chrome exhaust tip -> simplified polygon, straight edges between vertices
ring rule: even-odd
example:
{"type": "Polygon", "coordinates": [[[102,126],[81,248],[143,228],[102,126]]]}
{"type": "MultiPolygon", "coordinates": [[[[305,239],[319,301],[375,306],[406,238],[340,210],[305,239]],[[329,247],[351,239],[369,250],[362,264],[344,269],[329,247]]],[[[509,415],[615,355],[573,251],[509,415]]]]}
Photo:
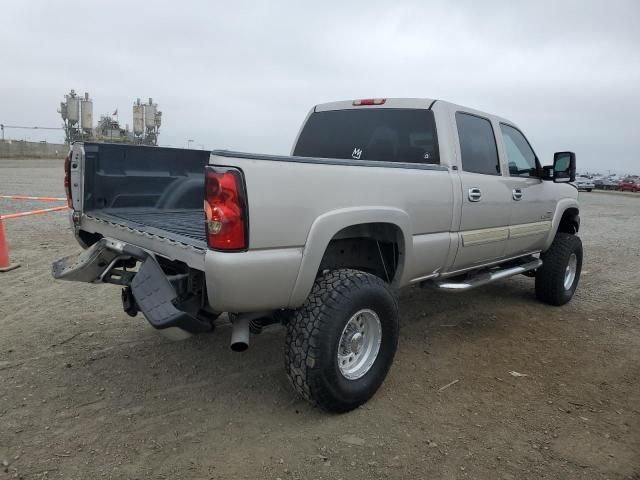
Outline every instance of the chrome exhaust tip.
{"type": "Polygon", "coordinates": [[[232,351],[238,352],[242,352],[247,350],[249,346],[250,336],[250,327],[251,317],[245,316],[238,316],[232,319],[232,331],[230,347],[232,351]]]}

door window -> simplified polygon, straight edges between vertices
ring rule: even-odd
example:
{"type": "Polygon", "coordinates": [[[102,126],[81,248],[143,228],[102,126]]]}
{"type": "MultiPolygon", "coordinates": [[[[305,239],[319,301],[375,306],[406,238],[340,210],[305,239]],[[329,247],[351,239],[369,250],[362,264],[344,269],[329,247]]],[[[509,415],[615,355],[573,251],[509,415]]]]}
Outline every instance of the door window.
{"type": "Polygon", "coordinates": [[[509,168],[509,172],[511,176],[519,176],[524,177],[537,176],[536,156],[526,139],[520,131],[506,124],[500,125],[506,151],[509,168]]]}
{"type": "Polygon", "coordinates": [[[474,115],[457,112],[456,119],[462,159],[462,167],[464,171],[469,172],[491,175],[500,175],[500,169],[496,144],[493,129],[489,120],[474,115]]]}

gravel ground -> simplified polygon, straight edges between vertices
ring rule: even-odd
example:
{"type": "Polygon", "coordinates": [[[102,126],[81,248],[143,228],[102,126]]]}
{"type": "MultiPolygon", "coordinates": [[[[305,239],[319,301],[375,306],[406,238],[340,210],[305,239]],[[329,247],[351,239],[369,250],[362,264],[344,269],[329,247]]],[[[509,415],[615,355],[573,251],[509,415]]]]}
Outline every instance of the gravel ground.
{"type": "MultiPolygon", "coordinates": [[[[444,478],[449,479],[640,479],[640,242],[640,196],[581,193],[585,261],[582,280],[573,301],[561,309],[539,304],[534,297],[532,279],[521,276],[456,296],[412,287],[401,292],[401,338],[395,363],[380,392],[365,406],[345,415],[325,414],[293,396],[283,370],[283,330],[275,326],[254,339],[248,352],[237,354],[228,351],[229,327],[223,326],[213,333],[175,344],[154,332],[141,317],[132,319],[121,311],[118,287],[52,281],[49,264],[56,258],[79,251],[63,213],[5,221],[12,259],[23,264],[18,270],[0,275],[0,478],[139,479],[155,478],[236,479],[444,478]]],[[[0,194],[62,195],[62,162],[41,160],[0,160],[0,194]]],[[[0,213],[43,208],[41,203],[0,200],[0,213]]]]}

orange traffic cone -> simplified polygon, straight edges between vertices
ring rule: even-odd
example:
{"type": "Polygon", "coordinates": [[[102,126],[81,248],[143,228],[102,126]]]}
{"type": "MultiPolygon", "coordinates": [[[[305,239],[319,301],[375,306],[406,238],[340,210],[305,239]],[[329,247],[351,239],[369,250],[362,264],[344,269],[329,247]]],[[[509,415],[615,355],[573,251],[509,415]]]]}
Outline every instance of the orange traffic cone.
{"type": "Polygon", "coordinates": [[[21,265],[17,264],[11,264],[10,262],[8,250],[8,245],[6,241],[5,236],[4,228],[2,219],[0,216],[0,272],[6,272],[17,268],[21,265]]]}

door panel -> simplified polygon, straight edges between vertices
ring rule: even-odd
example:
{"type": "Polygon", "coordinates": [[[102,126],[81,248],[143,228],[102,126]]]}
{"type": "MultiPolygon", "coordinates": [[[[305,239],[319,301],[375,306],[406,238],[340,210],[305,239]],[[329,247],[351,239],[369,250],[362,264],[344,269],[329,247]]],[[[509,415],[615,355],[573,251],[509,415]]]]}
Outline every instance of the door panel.
{"type": "Polygon", "coordinates": [[[508,237],[511,188],[506,182],[507,178],[502,176],[494,127],[489,119],[470,112],[456,111],[455,120],[461,168],[459,175],[462,192],[462,205],[459,229],[459,248],[451,270],[462,269],[500,259],[504,254],[508,237]]]}
{"type": "Polygon", "coordinates": [[[506,257],[541,249],[551,227],[551,221],[553,217],[555,202],[547,183],[537,178],[528,178],[510,177],[508,181],[513,190],[520,190],[520,200],[513,199],[510,217],[510,237],[507,243],[506,257]]]}
{"type": "Polygon", "coordinates": [[[509,169],[508,185],[511,189],[510,233],[505,252],[506,257],[541,249],[551,225],[554,207],[554,197],[549,184],[536,177],[540,165],[534,152],[523,133],[512,125],[500,123],[500,137],[509,169]]]}
{"type": "Polygon", "coordinates": [[[459,250],[453,265],[454,269],[458,269],[489,262],[497,259],[503,256],[506,247],[511,206],[509,201],[511,190],[507,177],[462,172],[460,175],[463,195],[462,213],[459,234],[459,250]],[[477,201],[470,200],[468,192],[472,189],[478,189],[482,197],[477,201]]]}

